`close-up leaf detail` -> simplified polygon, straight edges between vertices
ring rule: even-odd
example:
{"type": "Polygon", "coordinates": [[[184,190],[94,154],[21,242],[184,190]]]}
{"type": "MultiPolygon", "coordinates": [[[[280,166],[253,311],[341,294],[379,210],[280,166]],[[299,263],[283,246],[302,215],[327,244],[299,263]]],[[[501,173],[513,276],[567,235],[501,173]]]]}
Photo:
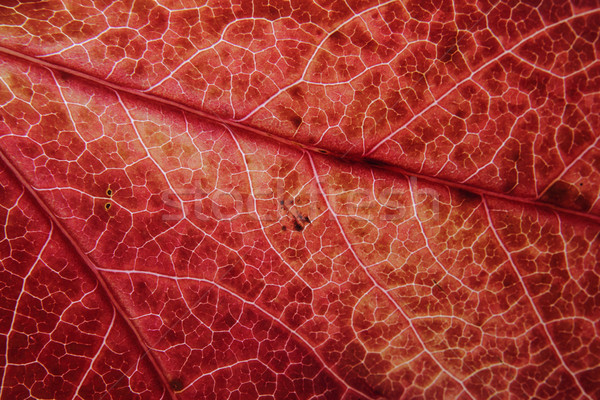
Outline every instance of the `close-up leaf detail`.
{"type": "Polygon", "coordinates": [[[403,399],[573,399],[600,400],[600,3],[596,0],[394,0],[390,1],[222,0],[0,0],[0,279],[0,399],[403,399]]]}

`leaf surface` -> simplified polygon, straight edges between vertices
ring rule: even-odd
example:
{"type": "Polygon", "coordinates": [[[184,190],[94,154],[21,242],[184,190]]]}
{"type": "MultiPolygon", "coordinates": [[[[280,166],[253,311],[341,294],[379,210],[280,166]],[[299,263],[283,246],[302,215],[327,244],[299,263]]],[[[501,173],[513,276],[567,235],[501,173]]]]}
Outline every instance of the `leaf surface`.
{"type": "Polygon", "coordinates": [[[0,212],[5,230],[0,234],[2,380],[0,398],[263,398],[480,399],[521,398],[600,399],[600,92],[600,6],[592,1],[521,3],[383,2],[192,4],[185,1],[51,2],[5,2],[0,7],[0,212]]]}

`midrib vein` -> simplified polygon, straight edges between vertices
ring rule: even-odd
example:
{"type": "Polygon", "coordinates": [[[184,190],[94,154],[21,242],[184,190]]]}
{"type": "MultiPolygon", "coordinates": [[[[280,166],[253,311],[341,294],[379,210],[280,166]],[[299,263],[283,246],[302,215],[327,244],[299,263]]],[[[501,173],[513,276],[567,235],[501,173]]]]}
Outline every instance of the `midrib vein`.
{"type": "Polygon", "coordinates": [[[161,96],[146,93],[141,90],[114,83],[68,67],[53,63],[5,47],[0,45],[0,53],[1,53],[56,71],[66,73],[115,91],[125,93],[157,103],[169,106],[181,111],[193,114],[217,124],[250,132],[288,146],[306,150],[342,161],[361,165],[368,168],[378,169],[406,176],[413,176],[428,182],[439,184],[455,189],[464,190],[479,195],[497,198],[524,205],[530,205],[540,207],[583,218],[600,224],[600,215],[595,215],[587,212],[572,210],[554,204],[541,202],[533,198],[527,198],[499,193],[469,185],[408,171],[400,167],[376,160],[367,159],[359,156],[349,156],[319,147],[307,145],[297,141],[279,136],[246,124],[212,114],[161,96]]]}

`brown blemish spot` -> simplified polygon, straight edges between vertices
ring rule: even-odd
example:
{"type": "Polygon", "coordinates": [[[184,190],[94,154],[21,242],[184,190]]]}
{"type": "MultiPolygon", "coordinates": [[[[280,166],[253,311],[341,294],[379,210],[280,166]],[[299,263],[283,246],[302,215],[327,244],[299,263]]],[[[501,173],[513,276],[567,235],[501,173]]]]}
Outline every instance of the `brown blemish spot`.
{"type": "Polygon", "coordinates": [[[181,391],[184,387],[183,382],[178,378],[177,378],[170,381],[169,384],[171,388],[172,389],[176,392],[181,391]]]}
{"type": "Polygon", "coordinates": [[[109,187],[106,191],[106,195],[109,197],[112,197],[113,192],[109,187]]]}
{"type": "Polygon", "coordinates": [[[106,203],[105,206],[104,206],[107,211],[111,208],[111,203],[106,203]]]}
{"type": "Polygon", "coordinates": [[[291,118],[291,123],[295,126],[293,127],[297,128],[301,125],[303,121],[302,117],[296,115],[291,118]]]}
{"type": "Polygon", "coordinates": [[[575,200],[576,207],[577,206],[580,210],[585,211],[589,211],[591,207],[590,201],[584,196],[580,194],[580,196],[579,194],[575,200]]]}
{"type": "Polygon", "coordinates": [[[289,89],[289,93],[290,95],[293,99],[297,99],[302,97],[304,96],[304,92],[303,88],[300,87],[300,85],[295,85],[289,89]]]}
{"type": "Polygon", "coordinates": [[[64,71],[56,70],[58,71],[54,71],[54,72],[57,76],[59,80],[66,81],[72,79],[73,75],[65,71],[64,71]]]}
{"type": "Polygon", "coordinates": [[[308,216],[304,216],[299,214],[298,219],[303,222],[310,224],[311,222],[308,216]]]}
{"type": "Polygon", "coordinates": [[[281,228],[282,231],[286,231],[287,229],[287,228],[284,224],[281,228]]]}
{"type": "Polygon", "coordinates": [[[469,116],[469,112],[467,110],[459,108],[453,112],[454,115],[460,119],[463,119],[469,116]]]}
{"type": "Polygon", "coordinates": [[[336,30],[331,34],[329,38],[333,43],[337,45],[342,46],[348,42],[349,40],[348,36],[338,30],[336,30]]]}
{"type": "Polygon", "coordinates": [[[380,166],[385,165],[385,163],[379,160],[374,159],[370,158],[366,158],[365,161],[368,164],[375,166],[380,166]]]}
{"type": "MultiPolygon", "coordinates": [[[[288,219],[293,221],[293,229],[299,232],[303,230],[306,225],[312,223],[308,217],[301,214],[293,209],[294,203],[294,199],[288,199],[287,201],[283,200],[279,200],[279,203],[282,209],[286,211],[287,217],[288,219]]],[[[287,230],[287,227],[281,226],[283,231],[287,230]]]]}
{"type": "Polygon", "coordinates": [[[468,202],[475,202],[480,200],[480,195],[476,193],[466,190],[459,188],[457,191],[459,198],[463,199],[468,202]]]}
{"type": "Polygon", "coordinates": [[[584,197],[580,195],[579,191],[576,187],[572,186],[566,182],[560,181],[555,183],[550,187],[542,198],[543,201],[546,201],[551,203],[569,207],[578,206],[578,210],[587,210],[590,206],[590,202],[584,197]]]}

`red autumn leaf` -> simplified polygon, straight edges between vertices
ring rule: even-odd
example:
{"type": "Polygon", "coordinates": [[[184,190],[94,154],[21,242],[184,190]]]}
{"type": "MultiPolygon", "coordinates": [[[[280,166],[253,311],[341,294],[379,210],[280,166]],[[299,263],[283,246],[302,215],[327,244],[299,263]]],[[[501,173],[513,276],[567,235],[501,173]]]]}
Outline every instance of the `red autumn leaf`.
{"type": "Polygon", "coordinates": [[[131,398],[232,399],[272,398],[459,399],[600,399],[600,3],[593,1],[469,3],[427,1],[243,3],[141,0],[81,2],[4,0],[0,8],[0,211],[4,228],[0,235],[1,399],[131,398]]]}

